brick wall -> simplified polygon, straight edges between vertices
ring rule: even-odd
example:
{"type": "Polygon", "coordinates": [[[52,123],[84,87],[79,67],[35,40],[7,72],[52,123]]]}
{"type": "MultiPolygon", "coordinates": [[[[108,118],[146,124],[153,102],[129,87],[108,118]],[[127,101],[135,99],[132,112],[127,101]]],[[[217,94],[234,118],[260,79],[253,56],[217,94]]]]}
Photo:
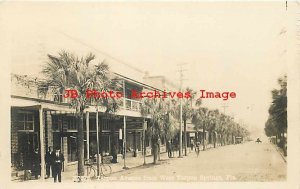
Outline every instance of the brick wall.
{"type": "Polygon", "coordinates": [[[16,123],[16,114],[17,114],[15,110],[12,109],[11,112],[11,162],[12,166],[15,166],[17,162],[16,163],[16,158],[18,151],[18,135],[16,123]]]}
{"type": "Polygon", "coordinates": [[[65,161],[64,164],[64,168],[68,162],[68,152],[67,149],[68,151],[67,147],[68,141],[67,142],[67,137],[63,137],[63,153],[65,161]]]}
{"type": "Polygon", "coordinates": [[[50,112],[48,111],[46,111],[46,115],[45,118],[46,118],[45,122],[47,126],[47,141],[49,147],[50,145],[53,149],[53,138],[52,123],[52,117],[50,112]]]}

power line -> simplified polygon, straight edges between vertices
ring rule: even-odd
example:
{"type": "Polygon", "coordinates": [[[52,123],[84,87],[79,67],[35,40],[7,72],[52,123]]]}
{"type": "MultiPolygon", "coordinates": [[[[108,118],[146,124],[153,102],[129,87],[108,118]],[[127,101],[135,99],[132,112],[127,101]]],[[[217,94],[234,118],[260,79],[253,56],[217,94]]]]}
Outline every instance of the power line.
{"type": "Polygon", "coordinates": [[[99,53],[111,59],[116,61],[117,62],[127,66],[136,71],[142,73],[144,73],[144,71],[142,71],[142,70],[135,67],[130,64],[123,61],[119,59],[114,57],[107,53],[96,48],[91,45],[86,43],[79,39],[72,36],[61,31],[55,30],[59,33],[65,36],[70,39],[79,43],[94,50],[99,53]]]}
{"type": "Polygon", "coordinates": [[[225,115],[226,111],[226,108],[230,107],[229,106],[225,104],[222,105],[224,106],[220,106],[223,108],[223,112],[225,115]]]}
{"type": "MultiPolygon", "coordinates": [[[[182,116],[183,112],[182,107],[182,98],[180,98],[180,136],[179,143],[180,141],[179,157],[180,159],[182,156],[182,124],[183,120],[182,116]]],[[[184,68],[182,67],[188,63],[182,63],[177,65],[180,67],[179,72],[180,76],[179,74],[180,88],[180,92],[182,92],[183,78],[183,72],[187,70],[182,69],[184,68]]],[[[187,155],[186,150],[186,132],[185,135],[185,155],[187,155]]]]}

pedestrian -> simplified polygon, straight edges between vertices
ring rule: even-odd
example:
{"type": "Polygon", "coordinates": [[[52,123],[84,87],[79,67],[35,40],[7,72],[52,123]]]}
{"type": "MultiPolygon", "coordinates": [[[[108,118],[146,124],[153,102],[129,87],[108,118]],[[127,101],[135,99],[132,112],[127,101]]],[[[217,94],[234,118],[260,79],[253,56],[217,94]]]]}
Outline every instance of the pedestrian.
{"type": "Polygon", "coordinates": [[[199,155],[200,149],[200,142],[196,142],[196,145],[195,150],[198,158],[199,155]]]}
{"type": "Polygon", "coordinates": [[[57,147],[55,151],[55,152],[52,153],[52,168],[54,175],[53,174],[54,178],[54,182],[57,182],[57,178],[59,183],[60,181],[61,183],[61,173],[64,160],[64,157],[59,147],[57,147]]]}
{"type": "Polygon", "coordinates": [[[41,171],[40,160],[39,149],[37,149],[39,148],[35,149],[33,154],[32,157],[32,173],[36,180],[37,179],[38,179],[39,174],[40,176],[41,171]]]}
{"type": "Polygon", "coordinates": [[[52,154],[52,148],[53,147],[49,146],[45,156],[46,170],[46,179],[50,177],[50,170],[51,168],[52,178],[53,176],[52,162],[51,158],[52,154]]]}
{"type": "Polygon", "coordinates": [[[171,158],[172,156],[172,145],[170,139],[167,143],[167,145],[168,157],[171,158]]]}
{"type": "Polygon", "coordinates": [[[112,149],[112,157],[113,157],[111,161],[113,163],[118,163],[117,158],[117,148],[115,143],[114,142],[112,149]]]}
{"type": "Polygon", "coordinates": [[[191,143],[191,151],[193,151],[194,145],[194,140],[192,138],[191,143]]]}

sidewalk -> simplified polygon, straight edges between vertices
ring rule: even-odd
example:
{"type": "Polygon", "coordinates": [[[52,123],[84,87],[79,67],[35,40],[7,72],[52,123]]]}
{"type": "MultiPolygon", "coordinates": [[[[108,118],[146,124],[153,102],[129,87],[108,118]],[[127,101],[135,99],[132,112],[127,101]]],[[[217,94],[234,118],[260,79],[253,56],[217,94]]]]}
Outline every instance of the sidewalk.
{"type": "Polygon", "coordinates": [[[280,155],[286,164],[287,160],[287,156],[284,156],[284,154],[283,149],[282,149],[275,144],[271,143],[280,155]]]}
{"type": "MultiPolygon", "coordinates": [[[[130,170],[139,168],[145,166],[144,163],[144,157],[141,155],[137,157],[126,157],[125,161],[126,169],[122,168],[124,167],[124,159],[120,157],[118,157],[118,163],[114,164],[112,163],[108,165],[110,165],[112,170],[112,174],[123,172],[129,169],[131,169],[130,170]]],[[[62,173],[62,182],[75,182],[74,179],[77,175],[77,169],[73,170],[71,170],[63,172],[62,173]]],[[[177,159],[178,155],[179,155],[179,151],[177,151],[173,153],[173,158],[169,158],[167,153],[165,152],[160,154],[160,161],[157,161],[157,164],[154,165],[160,165],[176,159],[177,159]]],[[[146,166],[150,166],[153,165],[153,156],[148,156],[145,158],[146,164],[146,166]]],[[[54,182],[52,177],[47,179],[30,180],[28,181],[35,182],[50,182],[48,183],[54,182]]],[[[214,145],[210,144],[206,146],[206,150],[213,149],[213,146],[214,145]]],[[[187,152],[188,154],[193,153],[195,152],[189,148],[187,148],[187,152]]],[[[200,150],[203,151],[203,146],[201,146],[200,150]]],[[[183,148],[183,155],[182,153],[183,157],[185,152],[183,148]]],[[[22,179],[18,181],[22,182],[22,179]]],[[[217,146],[220,147],[222,146],[217,146]]]]}
{"type": "MultiPolygon", "coordinates": [[[[119,157],[118,158],[118,163],[112,164],[114,163],[108,164],[110,165],[112,170],[112,174],[121,172],[125,171],[129,169],[132,169],[144,166],[144,157],[143,156],[139,156],[137,157],[128,157],[125,159],[126,169],[123,169],[124,165],[124,159],[119,157]]],[[[76,175],[77,177],[77,169],[76,169],[74,170],[73,170],[62,172],[62,182],[75,182],[74,179],[76,175]]],[[[174,158],[169,158],[167,153],[161,153],[160,156],[160,161],[157,161],[157,165],[159,165],[172,159],[174,158]]],[[[48,179],[41,180],[43,179],[33,180],[29,180],[27,181],[34,182],[50,182],[48,183],[54,182],[53,178],[48,178],[48,179]]],[[[153,164],[153,156],[148,156],[145,158],[146,162],[146,165],[150,165],[153,164]]],[[[22,180],[18,180],[19,182],[23,182],[22,180]]]]}

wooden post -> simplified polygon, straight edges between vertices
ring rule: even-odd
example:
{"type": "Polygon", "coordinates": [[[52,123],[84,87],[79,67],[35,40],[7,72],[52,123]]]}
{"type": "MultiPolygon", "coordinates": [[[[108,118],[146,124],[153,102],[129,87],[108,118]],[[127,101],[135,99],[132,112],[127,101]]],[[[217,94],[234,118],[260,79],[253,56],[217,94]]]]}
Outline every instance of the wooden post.
{"type": "Polygon", "coordinates": [[[44,146],[45,142],[44,133],[43,115],[43,111],[42,104],[39,109],[39,120],[40,138],[39,136],[40,140],[40,149],[41,165],[41,179],[45,180],[45,150],[44,146]]]}
{"type": "Polygon", "coordinates": [[[86,138],[87,144],[86,142],[87,154],[87,159],[89,159],[89,112],[86,112],[86,138]]]}
{"type": "Polygon", "coordinates": [[[99,156],[99,120],[98,115],[99,117],[98,112],[98,107],[96,110],[96,132],[97,148],[97,158],[96,156],[97,164],[97,176],[100,176],[100,167],[99,163],[100,165],[99,156]]]}
{"type": "MultiPolygon", "coordinates": [[[[123,169],[129,169],[126,166],[126,117],[124,114],[123,119],[123,133],[124,131],[123,140],[123,147],[124,165],[123,169]]],[[[126,91],[125,80],[123,80],[123,95],[124,93],[123,102],[123,108],[125,112],[126,109],[126,91]]]]}
{"type": "Polygon", "coordinates": [[[123,151],[124,157],[124,164],[123,169],[128,169],[126,166],[126,117],[124,114],[123,121],[123,129],[124,133],[123,138],[123,143],[124,153],[123,151]]]}
{"type": "Polygon", "coordinates": [[[145,147],[146,143],[146,135],[147,123],[144,118],[143,127],[143,151],[144,165],[146,165],[146,145],[145,147]]]}

